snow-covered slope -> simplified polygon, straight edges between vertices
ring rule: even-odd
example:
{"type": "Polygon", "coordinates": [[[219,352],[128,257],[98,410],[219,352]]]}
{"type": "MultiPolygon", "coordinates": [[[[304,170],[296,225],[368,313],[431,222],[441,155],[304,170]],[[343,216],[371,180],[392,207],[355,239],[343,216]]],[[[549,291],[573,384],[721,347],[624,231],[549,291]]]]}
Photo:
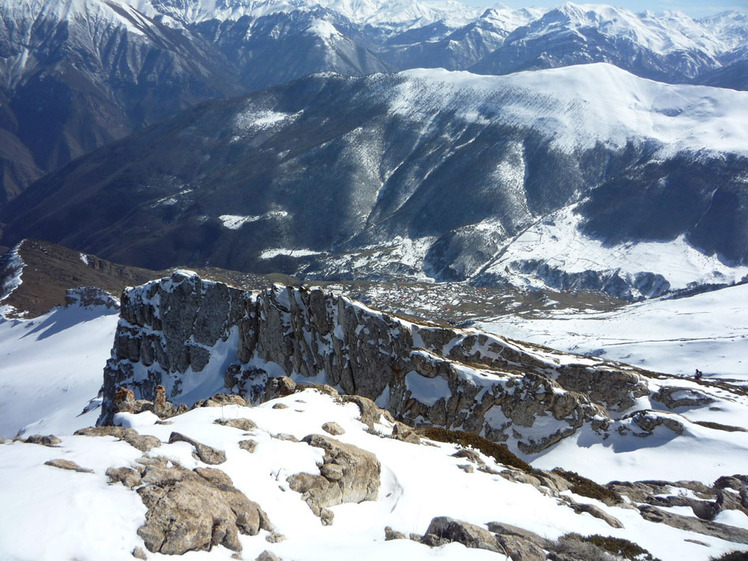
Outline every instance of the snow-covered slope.
{"type": "Polygon", "coordinates": [[[479,322],[481,328],[507,336],[577,352],[619,360],[657,371],[680,375],[691,376],[697,368],[703,371],[707,378],[735,378],[748,383],[748,332],[744,320],[748,298],[748,284],[736,286],[675,299],[659,299],[630,305],[613,312],[599,313],[582,312],[564,313],[545,312],[543,318],[529,314],[519,317],[508,316],[479,322]]]}
{"type": "MultiPolygon", "coordinates": [[[[268,544],[270,533],[263,530],[256,536],[240,536],[243,559],[254,559],[266,549],[283,559],[345,561],[352,558],[375,561],[384,557],[403,559],[487,560],[500,558],[501,554],[452,543],[434,549],[407,539],[385,541],[385,526],[405,534],[425,532],[433,516],[448,516],[482,526],[490,521],[510,524],[554,540],[567,533],[613,535],[639,544],[663,561],[701,558],[704,552],[715,555],[746,546],[721,539],[644,520],[633,507],[610,507],[598,501],[566,492],[575,503],[590,504],[622,522],[618,529],[588,514],[576,514],[562,501],[530,485],[518,483],[497,474],[507,468],[481,453],[475,456],[485,463],[487,471],[460,469],[473,462],[452,456],[458,448],[452,444],[418,445],[379,436],[392,430],[384,420],[370,433],[358,419],[359,409],[353,404],[342,406],[331,397],[315,391],[306,391],[253,408],[234,406],[198,409],[171,419],[167,426],[156,424],[153,414],[121,415],[119,422],[146,435],[153,435],[164,444],[145,454],[190,469],[207,467],[191,455],[192,447],[184,442],[166,443],[175,431],[226,452],[226,461],[216,467],[228,475],[236,487],[263,508],[282,541],[268,544]],[[295,440],[312,433],[322,433],[322,424],[334,421],[346,432],[337,439],[374,453],[381,464],[381,483],[377,500],[331,507],[336,517],[332,525],[323,527],[297,492],[290,490],[286,478],[298,472],[319,473],[321,450],[295,440]],[[237,429],[213,424],[215,419],[250,418],[258,426],[243,437],[237,429]],[[241,449],[237,442],[249,438],[257,443],[253,454],[241,449]]],[[[105,437],[63,435],[60,447],[52,448],[18,442],[0,445],[0,467],[5,475],[1,484],[5,507],[0,513],[0,554],[11,560],[31,558],[42,561],[64,558],[128,560],[136,546],[145,549],[136,531],[145,521],[146,509],[136,492],[118,483],[107,485],[107,469],[134,466],[143,453],[123,441],[105,437]],[[90,473],[67,472],[43,463],[61,457],[94,471],[90,473]],[[41,526],[45,529],[45,540],[34,539],[28,529],[41,526]]],[[[185,554],[188,559],[230,559],[233,552],[219,545],[208,551],[185,554]]],[[[735,525],[748,518],[739,511],[732,512],[735,525]]],[[[174,557],[148,552],[148,559],[169,559],[174,557]]]]}
{"type": "MultiPolygon", "coordinates": [[[[0,555],[8,559],[54,560],[63,558],[129,560],[135,548],[146,549],[137,529],[146,522],[146,508],[136,491],[114,481],[108,470],[120,468],[139,469],[164,457],[163,471],[200,468],[206,476],[224,472],[236,488],[264,509],[274,531],[238,537],[243,559],[256,559],[262,551],[271,551],[281,559],[347,561],[353,558],[372,561],[388,557],[399,559],[487,560],[501,558],[502,553],[464,547],[461,543],[447,543],[436,548],[406,539],[385,540],[385,526],[404,534],[424,534],[433,517],[447,516],[483,527],[491,521],[530,531],[551,542],[566,534],[615,536],[638,544],[663,561],[678,561],[746,549],[746,544],[705,534],[704,526],[687,506],[661,509],[686,516],[694,529],[681,529],[643,518],[632,504],[609,505],[576,493],[528,484],[533,478],[475,450],[462,451],[458,445],[435,442],[411,443],[389,438],[393,424],[381,416],[371,429],[361,421],[359,407],[314,390],[306,390],[250,408],[236,405],[199,408],[161,423],[153,413],[120,414],[116,422],[156,438],[160,445],[144,453],[124,441],[105,436],[87,436],[58,433],[62,442],[54,448],[14,441],[0,445],[1,489],[5,507],[0,512],[0,555]],[[289,488],[288,477],[301,472],[319,476],[323,451],[298,440],[312,433],[321,433],[332,422],[344,432],[334,438],[374,454],[382,466],[377,499],[330,507],[335,517],[331,525],[322,526],[298,492],[289,488]],[[193,446],[185,442],[168,443],[175,432],[225,453],[224,462],[210,467],[193,455],[193,446]],[[44,463],[61,458],[93,473],[69,472],[44,463]],[[257,426],[248,432],[214,423],[248,418],[257,426]],[[44,528],[44,540],[34,538],[30,528],[44,528]]],[[[711,464],[705,454],[664,441],[657,448],[642,448],[633,465],[626,455],[603,447],[607,459],[594,465],[613,470],[597,473],[606,478],[624,479],[628,474],[651,473],[674,480],[687,472],[689,480],[712,479],[711,464]],[[608,459],[619,454],[623,458],[617,465],[608,459]]],[[[730,474],[745,465],[745,449],[726,433],[722,440],[713,442],[710,451],[724,454],[721,469],[730,474]]],[[[695,484],[665,486],[659,502],[692,500],[709,504],[688,488],[695,484]]],[[[217,544],[208,551],[185,553],[185,559],[230,559],[233,552],[217,544]]],[[[739,510],[724,510],[716,521],[745,529],[748,516],[739,510]]],[[[575,464],[595,450],[565,456],[575,464]]],[[[174,559],[156,552],[147,552],[148,559],[174,559]]],[[[687,442],[705,436],[695,432],[683,437],[687,442]]],[[[156,471],[143,483],[155,488],[156,471]]],[[[642,440],[630,435],[631,446],[642,440]]],[[[573,559],[588,559],[581,552],[573,559]]]]}
{"type": "Polygon", "coordinates": [[[31,320],[0,318],[0,437],[14,437],[18,432],[32,434],[44,432],[71,433],[77,429],[95,422],[97,411],[83,415],[84,408],[98,395],[102,380],[103,365],[108,357],[118,318],[117,310],[105,308],[86,308],[73,306],[64,308],[55,308],[45,315],[31,320]]]}

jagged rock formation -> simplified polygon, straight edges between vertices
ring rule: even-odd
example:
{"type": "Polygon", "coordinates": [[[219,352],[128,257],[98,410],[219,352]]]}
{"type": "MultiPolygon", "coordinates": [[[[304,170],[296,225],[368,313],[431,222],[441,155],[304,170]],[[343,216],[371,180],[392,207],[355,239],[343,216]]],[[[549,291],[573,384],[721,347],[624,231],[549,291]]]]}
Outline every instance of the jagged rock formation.
{"type": "MultiPolygon", "coordinates": [[[[341,296],[319,290],[279,286],[255,294],[218,283],[204,281],[190,272],[176,272],[173,276],[124,292],[113,352],[104,373],[102,424],[111,423],[117,411],[134,411],[139,399],[152,400],[163,409],[180,409],[164,400],[186,405],[227,389],[255,402],[264,398],[268,379],[280,375],[294,375],[299,380],[322,380],[346,393],[372,399],[408,424],[430,424],[482,434],[493,441],[510,443],[528,454],[540,451],[586,425],[604,435],[611,428],[610,412],[624,411],[649,392],[646,379],[634,369],[601,360],[572,356],[507,340],[472,329],[463,330],[408,322],[373,310],[341,296]]],[[[293,391],[286,381],[269,386],[279,391],[293,391]]]]}

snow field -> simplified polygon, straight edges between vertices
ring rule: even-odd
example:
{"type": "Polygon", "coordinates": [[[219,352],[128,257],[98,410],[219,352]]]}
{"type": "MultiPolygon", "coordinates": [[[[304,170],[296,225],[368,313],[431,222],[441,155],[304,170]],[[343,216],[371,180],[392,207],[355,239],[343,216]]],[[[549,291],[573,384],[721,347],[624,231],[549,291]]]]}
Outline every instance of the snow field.
{"type": "MultiPolygon", "coordinates": [[[[235,406],[198,409],[172,419],[172,425],[157,425],[153,414],[120,414],[116,420],[145,434],[152,434],[165,442],[174,430],[226,452],[227,462],[217,467],[231,476],[236,487],[262,506],[285,541],[269,545],[263,532],[256,537],[241,536],[244,559],[252,559],[267,549],[285,559],[318,560],[382,559],[387,556],[420,560],[496,559],[496,554],[452,544],[434,549],[406,540],[384,542],[384,527],[423,534],[432,517],[446,515],[481,525],[492,520],[516,525],[552,539],[569,532],[610,535],[632,539],[665,561],[702,558],[705,546],[684,541],[685,537],[707,543],[709,555],[733,549],[736,545],[642,520],[635,510],[608,507],[585,497],[573,496],[579,502],[592,502],[621,520],[626,528],[618,530],[587,514],[576,515],[530,485],[514,483],[496,475],[481,472],[467,473],[458,467],[467,460],[450,457],[456,448],[449,444],[413,445],[368,433],[358,419],[359,410],[355,404],[339,405],[330,397],[312,389],[251,408],[235,406]],[[273,438],[280,433],[302,438],[311,433],[322,433],[322,423],[335,421],[347,431],[339,439],[375,453],[382,465],[382,483],[377,501],[334,506],[335,523],[324,528],[298,494],[288,489],[287,476],[303,471],[317,474],[323,452],[306,444],[273,438]],[[259,426],[248,435],[237,429],[212,424],[216,418],[250,417],[259,426]],[[248,437],[258,441],[253,454],[240,449],[237,442],[248,437]],[[278,402],[286,405],[287,409],[273,409],[278,402]]],[[[65,558],[100,559],[102,551],[113,552],[109,559],[125,559],[140,542],[135,533],[146,512],[136,493],[120,485],[106,485],[105,469],[131,465],[141,452],[109,437],[66,436],[60,449],[17,443],[0,446],[0,467],[5,475],[0,485],[12,508],[0,510],[0,550],[11,559],[59,559],[62,551],[65,558]],[[95,474],[73,473],[42,465],[45,460],[63,456],[93,470],[95,474]],[[35,539],[23,529],[42,526],[50,540],[35,539]]],[[[203,464],[192,457],[190,445],[180,442],[151,449],[148,456],[163,456],[190,469],[203,464]]],[[[228,559],[232,553],[218,546],[210,552],[187,553],[185,559],[228,559]]],[[[491,459],[483,458],[494,470],[504,469],[491,459]]],[[[161,554],[149,554],[149,559],[168,559],[161,554]]],[[[384,434],[392,427],[378,426],[384,434]]]]}

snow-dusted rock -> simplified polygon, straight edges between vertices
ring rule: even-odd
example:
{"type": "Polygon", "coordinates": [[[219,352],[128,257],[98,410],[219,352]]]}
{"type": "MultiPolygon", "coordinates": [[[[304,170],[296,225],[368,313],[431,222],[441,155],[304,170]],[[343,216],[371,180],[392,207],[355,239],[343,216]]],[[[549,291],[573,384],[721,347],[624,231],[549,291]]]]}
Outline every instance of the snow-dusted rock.
{"type": "Polygon", "coordinates": [[[183,406],[229,390],[256,401],[294,392],[296,381],[325,382],[357,402],[366,424],[380,423],[380,411],[372,400],[410,424],[426,423],[483,434],[495,441],[513,443],[525,453],[537,453],[586,425],[601,433],[609,430],[609,411],[623,411],[648,394],[647,380],[634,370],[600,360],[565,355],[479,332],[411,323],[368,308],[346,298],[319,290],[278,286],[258,293],[247,293],[219,283],[204,281],[190,272],[177,272],[171,277],[130,290],[124,296],[112,357],[105,371],[101,423],[111,423],[117,410],[132,410],[139,401],[155,400],[153,410],[178,411],[167,399],[183,406]]]}
{"type": "Polygon", "coordinates": [[[195,550],[210,550],[212,546],[220,544],[236,552],[243,549],[237,534],[255,535],[262,529],[270,530],[271,526],[267,516],[262,509],[234,487],[231,478],[222,471],[212,468],[199,468],[188,470],[179,466],[171,465],[163,458],[147,459],[141,472],[141,480],[145,485],[137,490],[148,510],[145,524],[137,531],[150,551],[178,555],[195,550]]]}

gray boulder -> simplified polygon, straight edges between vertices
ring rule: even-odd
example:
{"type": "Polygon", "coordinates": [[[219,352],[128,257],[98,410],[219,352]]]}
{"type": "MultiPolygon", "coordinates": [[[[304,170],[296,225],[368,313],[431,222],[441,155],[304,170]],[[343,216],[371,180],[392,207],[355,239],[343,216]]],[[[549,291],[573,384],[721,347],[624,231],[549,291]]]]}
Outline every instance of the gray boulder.
{"type": "Polygon", "coordinates": [[[322,448],[325,452],[323,463],[320,467],[320,475],[302,473],[293,475],[288,479],[291,489],[300,493],[315,514],[326,524],[332,523],[332,514],[327,507],[345,503],[358,503],[377,498],[380,482],[381,465],[375,455],[350,444],[342,443],[330,437],[319,435],[309,435],[302,440],[312,446],[322,448]]]}

